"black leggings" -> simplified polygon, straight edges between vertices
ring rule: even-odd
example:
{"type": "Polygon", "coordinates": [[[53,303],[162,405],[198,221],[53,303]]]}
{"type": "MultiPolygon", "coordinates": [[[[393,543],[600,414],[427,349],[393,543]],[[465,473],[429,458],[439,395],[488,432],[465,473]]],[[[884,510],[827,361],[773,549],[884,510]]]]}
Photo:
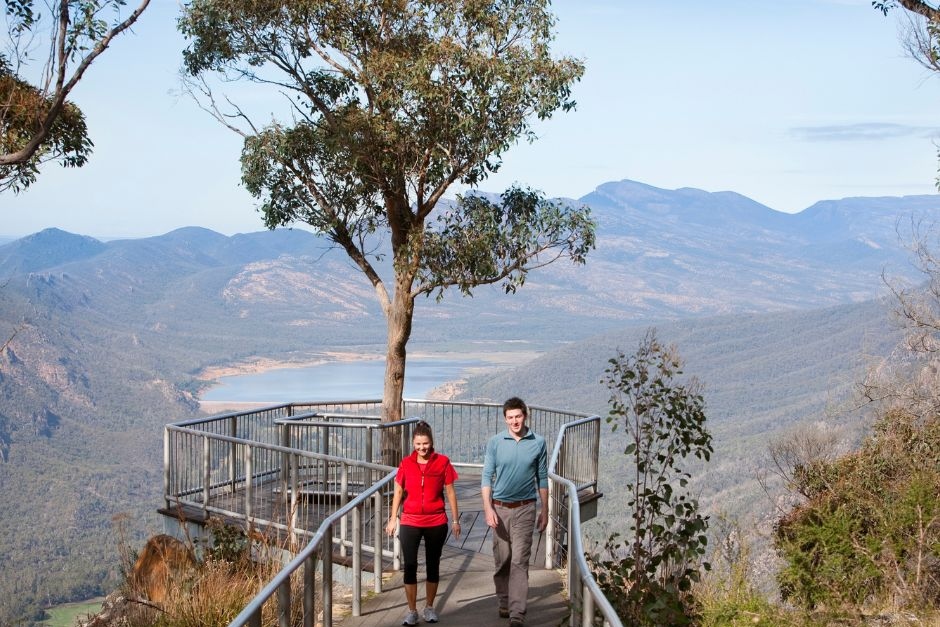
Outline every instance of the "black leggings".
{"type": "Polygon", "coordinates": [[[445,523],[439,526],[429,527],[419,527],[407,525],[400,525],[399,534],[404,571],[403,582],[407,584],[417,584],[418,546],[423,536],[425,543],[425,553],[427,574],[426,578],[428,582],[439,583],[439,568],[441,555],[448,531],[448,525],[445,523]]]}

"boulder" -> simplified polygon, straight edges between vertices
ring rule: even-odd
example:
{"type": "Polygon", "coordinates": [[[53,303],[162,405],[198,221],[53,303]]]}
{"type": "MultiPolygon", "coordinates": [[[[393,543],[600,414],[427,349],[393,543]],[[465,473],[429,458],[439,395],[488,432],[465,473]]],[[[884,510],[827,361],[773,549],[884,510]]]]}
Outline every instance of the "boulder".
{"type": "Polygon", "coordinates": [[[196,563],[193,551],[186,544],[171,536],[164,534],[159,534],[150,538],[139,555],[131,573],[130,582],[135,593],[154,604],[163,604],[166,598],[169,582],[183,577],[196,563]]]}

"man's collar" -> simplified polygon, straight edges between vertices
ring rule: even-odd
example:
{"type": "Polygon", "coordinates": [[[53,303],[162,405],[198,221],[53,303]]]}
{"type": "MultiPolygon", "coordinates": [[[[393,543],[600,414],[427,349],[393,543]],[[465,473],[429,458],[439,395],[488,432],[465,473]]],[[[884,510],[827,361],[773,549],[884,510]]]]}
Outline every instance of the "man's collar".
{"type": "MultiPolygon", "coordinates": [[[[526,426],[525,429],[525,433],[519,439],[529,439],[534,438],[534,433],[530,427],[526,426]]],[[[516,439],[512,432],[507,428],[505,432],[504,438],[509,439],[516,439]]]]}

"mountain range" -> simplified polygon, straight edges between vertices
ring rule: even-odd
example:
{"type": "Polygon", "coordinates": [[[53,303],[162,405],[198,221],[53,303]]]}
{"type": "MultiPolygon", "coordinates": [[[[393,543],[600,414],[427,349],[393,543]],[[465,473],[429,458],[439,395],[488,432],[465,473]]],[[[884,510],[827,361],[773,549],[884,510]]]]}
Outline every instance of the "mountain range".
{"type": "MultiPolygon", "coordinates": [[[[128,519],[131,541],[154,530],[161,489],[162,425],[196,413],[206,367],[265,357],[288,359],[320,351],[383,352],[385,324],[371,287],[340,251],[308,231],[283,229],[230,236],[190,226],[157,237],[107,241],[52,228],[0,246],[0,520],[7,533],[0,543],[0,560],[11,566],[0,571],[0,625],[25,616],[40,603],[89,596],[106,588],[118,572],[111,518],[128,519]],[[56,522],[23,526],[22,520],[56,522]]],[[[913,225],[934,223],[940,215],[940,197],[857,198],[820,202],[797,214],[782,214],[733,192],[710,193],[694,189],[663,190],[633,181],[608,182],[574,203],[589,205],[598,224],[597,246],[583,268],[559,263],[532,273],[515,296],[494,288],[479,288],[470,299],[451,292],[439,303],[429,299],[418,302],[411,351],[460,352],[485,343],[486,350],[542,352],[543,356],[514,370],[482,375],[468,382],[465,394],[497,399],[512,391],[524,394],[535,403],[602,412],[607,398],[597,380],[615,349],[631,350],[641,330],[653,324],[688,357],[688,370],[704,380],[717,434],[722,433],[721,464],[734,464],[733,453],[766,439],[767,430],[822,415],[833,398],[845,399],[867,356],[883,355],[897,339],[888,322],[883,276],[920,281],[905,245],[913,225]]]]}

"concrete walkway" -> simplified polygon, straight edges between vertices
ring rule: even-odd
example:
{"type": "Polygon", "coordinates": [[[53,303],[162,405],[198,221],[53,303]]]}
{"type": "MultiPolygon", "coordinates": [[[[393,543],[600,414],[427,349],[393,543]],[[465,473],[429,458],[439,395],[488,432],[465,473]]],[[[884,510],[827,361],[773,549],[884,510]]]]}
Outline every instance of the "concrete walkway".
{"type": "MultiPolygon", "coordinates": [[[[440,627],[507,627],[508,619],[499,618],[496,598],[492,580],[493,564],[492,556],[446,547],[441,564],[441,580],[435,605],[440,617],[440,627]]],[[[567,599],[563,592],[562,574],[533,565],[530,569],[530,589],[526,624],[531,627],[557,627],[566,621],[568,613],[567,599]]],[[[346,616],[333,623],[342,627],[390,627],[401,624],[407,610],[401,572],[392,575],[383,587],[384,593],[363,599],[361,617],[346,616]]],[[[424,605],[423,564],[419,567],[418,602],[419,616],[424,605]]]]}

